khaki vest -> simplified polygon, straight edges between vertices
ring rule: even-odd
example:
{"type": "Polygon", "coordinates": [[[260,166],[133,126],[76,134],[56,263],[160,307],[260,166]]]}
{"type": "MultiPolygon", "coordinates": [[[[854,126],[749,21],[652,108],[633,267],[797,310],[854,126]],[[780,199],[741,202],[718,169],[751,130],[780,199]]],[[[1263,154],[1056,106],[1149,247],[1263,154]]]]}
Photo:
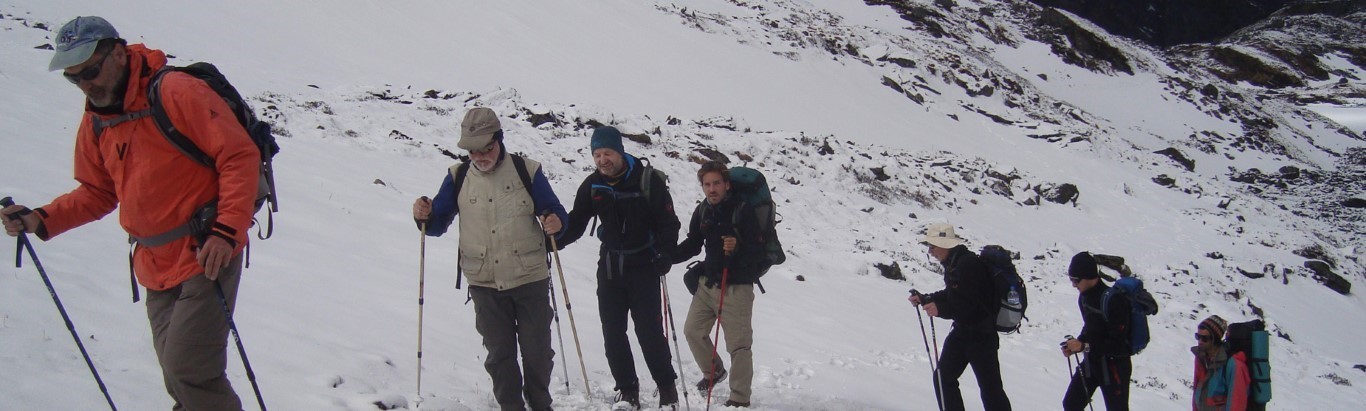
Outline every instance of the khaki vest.
{"type": "MultiPolygon", "coordinates": [[[[457,197],[459,212],[459,243],[460,267],[471,285],[503,290],[546,279],[549,275],[546,257],[545,234],[535,218],[534,203],[511,161],[510,154],[491,172],[484,172],[471,165],[457,197]]],[[[533,177],[540,168],[538,162],[526,160],[527,171],[533,177]]],[[[449,168],[453,178],[459,165],[449,168]]]]}

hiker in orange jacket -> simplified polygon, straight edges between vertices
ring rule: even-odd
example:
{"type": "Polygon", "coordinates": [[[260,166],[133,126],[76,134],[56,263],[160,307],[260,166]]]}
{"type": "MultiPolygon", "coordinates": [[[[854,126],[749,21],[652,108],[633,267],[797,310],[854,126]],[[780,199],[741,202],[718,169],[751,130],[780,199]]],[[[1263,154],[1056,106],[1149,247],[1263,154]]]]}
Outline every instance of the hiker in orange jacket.
{"type": "Polygon", "coordinates": [[[55,36],[55,53],[49,68],[60,71],[86,95],[86,105],[75,143],[75,189],[30,212],[21,204],[4,208],[6,232],[13,237],[25,230],[45,241],[76,227],[99,219],[120,207],[120,224],[138,244],[132,261],[138,282],[148,289],[147,308],[155,350],[175,409],[212,410],[241,410],[241,405],[225,374],[228,325],[222,305],[234,306],[241,270],[241,252],[246,245],[257,193],[260,153],[223,99],[202,81],[184,73],[170,72],[163,75],[159,88],[162,105],[172,124],[214,160],[211,170],[182,153],[164,137],[149,112],[148,89],[154,74],[168,62],[164,53],[139,44],[127,45],[110,23],[100,17],[86,16],[67,22],[55,36]],[[209,204],[217,205],[203,230],[189,230],[192,217],[204,217],[209,204]],[[222,288],[224,299],[220,300],[214,284],[222,288]],[[15,222],[8,219],[13,213],[23,217],[15,222]]]}

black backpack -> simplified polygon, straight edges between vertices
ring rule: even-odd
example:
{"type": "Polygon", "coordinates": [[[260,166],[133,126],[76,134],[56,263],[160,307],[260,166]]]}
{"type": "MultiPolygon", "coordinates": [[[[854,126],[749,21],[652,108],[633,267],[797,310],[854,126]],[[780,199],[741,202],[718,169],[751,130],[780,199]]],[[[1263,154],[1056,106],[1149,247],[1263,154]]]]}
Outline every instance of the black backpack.
{"type": "Polygon", "coordinates": [[[257,119],[253,111],[242,96],[222,73],[212,63],[198,62],[184,67],[164,66],[153,77],[147,92],[153,118],[165,137],[183,153],[205,167],[214,168],[214,161],[174,126],[161,103],[159,89],[161,79],[166,73],[174,71],[186,73],[203,81],[224,100],[259,150],[261,161],[258,183],[258,194],[255,200],[255,208],[258,212],[266,202],[271,203],[267,215],[268,220],[264,235],[258,229],[258,238],[267,240],[273,233],[273,213],[278,211],[278,200],[274,179],[272,160],[280,149],[272,132],[270,124],[257,119]]]}
{"type": "MultiPolygon", "coordinates": [[[[273,236],[273,213],[278,212],[278,199],[274,181],[272,159],[280,150],[269,124],[259,120],[241,95],[212,63],[199,62],[183,67],[165,65],[153,75],[147,93],[150,108],[127,114],[105,121],[95,117],[92,123],[93,133],[97,139],[104,130],[125,122],[151,116],[164,137],[181,152],[196,162],[211,169],[215,169],[214,160],[175,127],[164,108],[159,90],[161,80],[164,74],[174,71],[183,72],[201,80],[223,99],[259,151],[261,161],[258,180],[258,192],[254,202],[254,211],[260,211],[265,203],[269,202],[267,226],[263,231],[258,228],[257,238],[264,240],[273,236]]],[[[136,281],[131,272],[133,255],[130,250],[130,280],[133,290],[133,302],[139,301],[136,281]]],[[[215,213],[212,203],[200,209],[192,219],[213,218],[199,215],[203,213],[215,213]]],[[[249,267],[249,247],[246,266],[249,267]]],[[[257,222],[253,216],[253,224],[257,222]]]]}
{"type": "Polygon", "coordinates": [[[1012,261],[1009,251],[998,245],[988,245],[981,250],[980,256],[990,272],[995,297],[999,302],[995,321],[997,332],[1010,333],[1018,332],[1023,320],[1027,319],[1025,312],[1028,305],[1027,292],[1022,279],[1012,261]]]}

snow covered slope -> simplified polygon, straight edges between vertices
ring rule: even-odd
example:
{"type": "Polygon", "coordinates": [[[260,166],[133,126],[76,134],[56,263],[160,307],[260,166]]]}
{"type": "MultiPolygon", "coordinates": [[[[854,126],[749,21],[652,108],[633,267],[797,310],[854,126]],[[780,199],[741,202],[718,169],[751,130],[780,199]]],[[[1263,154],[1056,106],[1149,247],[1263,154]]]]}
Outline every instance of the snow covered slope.
{"type": "MultiPolygon", "coordinates": [[[[1263,316],[1272,328],[1276,408],[1341,410],[1366,399],[1359,346],[1366,333],[1354,325],[1366,310],[1360,293],[1341,295],[1315,282],[1305,258],[1331,260],[1337,273],[1358,284],[1362,278],[1362,213],[1333,205],[1362,194],[1366,142],[1284,102],[1229,95],[1231,86],[1169,67],[1158,52],[1094,30],[1086,31],[1120,47],[1132,74],[1086,56],[1093,69],[1063,62],[1040,19],[1090,28],[1086,21],[1019,2],[963,1],[946,11],[933,2],[908,2],[923,18],[907,22],[897,10],[849,1],[554,2],[419,1],[393,4],[346,0],[317,4],[249,0],[229,3],[152,1],[87,4],[24,1],[0,5],[1,194],[35,206],[71,188],[71,139],[80,114],[80,92],[46,68],[51,28],[76,15],[102,14],[130,38],[174,54],[176,64],[209,60],[219,65],[281,131],[282,152],[276,159],[282,206],[274,239],[256,244],[241,294],[237,321],[268,406],[288,410],[372,409],[415,405],[418,239],[408,212],[413,197],[435,193],[458,137],[457,122],[468,107],[488,106],[504,116],[509,148],[540,160],[564,203],[590,169],[587,137],[595,124],[612,124],[642,139],[625,147],[670,174],[677,208],[687,210],[702,194],[692,178],[699,158],[723,158],[762,169],[774,185],[790,260],[764,279],[769,292],[756,299],[755,408],[776,410],[933,409],[934,395],[914,310],[904,300],[907,289],[935,290],[943,285],[916,238],[927,223],[953,221],[974,247],[999,243],[1021,254],[1017,264],[1031,286],[1030,320],[1022,334],[1001,337],[1005,386],[1017,409],[1057,409],[1069,371],[1055,344],[1081,328],[1073,291],[1063,275],[1069,256],[1082,249],[1125,256],[1163,305],[1153,322],[1153,344],[1135,360],[1134,409],[1177,409],[1189,403],[1191,331],[1198,320],[1214,313],[1234,321],[1263,316]],[[1270,119],[1266,135],[1249,132],[1247,118],[1270,119]],[[883,278],[879,264],[899,267],[906,281],[883,278]],[[1189,168],[1158,151],[1170,147],[1195,164],[1189,168]],[[1216,84],[1218,98],[1201,92],[1205,84],[1216,84]]],[[[124,409],[167,409],[142,307],[128,303],[124,236],[112,217],[36,247],[115,400],[124,409]]],[[[0,277],[0,409],[101,409],[101,397],[30,263],[0,277]]],[[[494,409],[471,309],[453,286],[456,237],[428,240],[422,409],[494,409]]],[[[571,339],[553,381],[558,408],[606,410],[611,390],[594,299],[595,240],[561,252],[590,376],[592,401],[585,400],[571,339]]],[[[235,352],[228,370],[241,395],[252,395],[235,352]]],[[[670,275],[674,309],[681,312],[689,296],[670,275]]],[[[701,378],[691,355],[683,354],[685,382],[701,378]]],[[[977,409],[971,373],[963,378],[969,409],[977,409]]],[[[949,324],[936,321],[941,339],[949,324]]]]}

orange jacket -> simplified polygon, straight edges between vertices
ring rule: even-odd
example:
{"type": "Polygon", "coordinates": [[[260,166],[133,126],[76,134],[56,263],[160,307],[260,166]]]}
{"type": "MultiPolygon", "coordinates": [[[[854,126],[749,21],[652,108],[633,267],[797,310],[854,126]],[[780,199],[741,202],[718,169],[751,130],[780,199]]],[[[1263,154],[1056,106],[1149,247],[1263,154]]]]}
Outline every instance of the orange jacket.
{"type": "MultiPolygon", "coordinates": [[[[238,254],[247,243],[260,167],[259,151],[222,98],[202,81],[185,73],[173,72],[164,75],[159,88],[165,111],[175,126],[215,161],[216,171],[205,167],[179,151],[162,134],[150,116],[109,127],[96,137],[91,123],[95,117],[112,118],[94,113],[88,104],[78,131],[75,147],[74,175],[80,186],[36,210],[43,219],[43,241],[100,218],[120,207],[120,225],[133,237],[153,237],[186,223],[194,211],[214,199],[219,199],[217,220],[212,234],[231,240],[238,254]]],[[[167,290],[204,271],[196,259],[197,244],[190,236],[156,247],[138,247],[133,262],[139,284],[153,290],[167,290]]],[[[129,113],[150,108],[146,95],[153,74],[167,63],[165,53],[138,44],[127,46],[129,79],[122,110],[129,113]]]]}

